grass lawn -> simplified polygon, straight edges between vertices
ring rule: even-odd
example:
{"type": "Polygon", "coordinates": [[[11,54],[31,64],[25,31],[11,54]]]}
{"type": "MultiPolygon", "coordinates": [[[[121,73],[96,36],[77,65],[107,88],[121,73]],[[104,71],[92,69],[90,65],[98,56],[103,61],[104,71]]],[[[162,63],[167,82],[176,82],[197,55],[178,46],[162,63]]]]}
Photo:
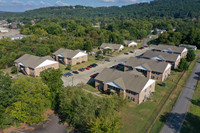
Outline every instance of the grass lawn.
{"type": "Polygon", "coordinates": [[[165,115],[170,113],[173,107],[173,106],[176,102],[178,98],[178,97],[183,89],[184,85],[185,85],[188,78],[192,72],[197,60],[198,60],[197,56],[194,62],[193,60],[193,62],[190,66],[188,71],[184,74],[177,87],[170,97],[163,109],[159,117],[153,126],[151,130],[151,133],[155,133],[160,132],[160,131],[164,125],[168,117],[168,115],[165,115]]]}
{"type": "Polygon", "coordinates": [[[200,125],[199,127],[200,121],[200,82],[198,82],[198,84],[194,92],[191,102],[188,112],[186,116],[186,118],[183,124],[181,131],[181,133],[188,133],[190,132],[195,133],[199,133],[200,131],[200,125]]]}
{"type": "MultiPolygon", "coordinates": [[[[156,91],[154,95],[152,100],[149,100],[144,103],[137,105],[133,103],[129,103],[126,107],[124,107],[120,113],[122,117],[123,128],[121,129],[121,133],[141,133],[146,132],[150,124],[157,114],[161,106],[164,102],[171,91],[176,84],[179,78],[182,74],[182,72],[171,71],[171,75],[166,81],[166,87],[163,87],[159,85],[162,84],[158,82],[155,89],[156,89],[156,91]]],[[[165,107],[163,111],[166,112],[167,109],[172,106],[178,96],[178,95],[182,89],[182,87],[185,83],[189,75],[195,64],[195,62],[194,61],[192,65],[190,65],[190,71],[186,72],[189,73],[184,75],[184,76],[179,83],[180,83],[177,88],[181,88],[176,90],[179,90],[175,92],[169,100],[167,104],[165,104],[170,106],[165,107]]],[[[156,133],[159,132],[162,126],[163,125],[160,125],[156,128],[153,127],[151,131],[152,133],[156,133]]]]}

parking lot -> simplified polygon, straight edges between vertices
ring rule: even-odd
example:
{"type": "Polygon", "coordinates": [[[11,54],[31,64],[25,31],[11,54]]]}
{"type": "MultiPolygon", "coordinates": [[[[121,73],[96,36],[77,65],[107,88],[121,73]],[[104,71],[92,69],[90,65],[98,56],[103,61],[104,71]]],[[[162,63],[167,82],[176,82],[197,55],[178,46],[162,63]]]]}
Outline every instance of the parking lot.
{"type": "Polygon", "coordinates": [[[149,49],[150,48],[147,48],[143,49],[138,49],[134,51],[136,52],[132,53],[124,54],[111,58],[110,62],[104,61],[99,62],[97,63],[98,65],[97,67],[91,68],[88,70],[86,70],[82,72],[79,71],[79,74],[73,74],[73,76],[66,77],[62,76],[62,80],[63,80],[65,88],[67,86],[72,86],[70,85],[74,86],[80,83],[85,83],[83,84],[89,83],[93,81],[94,81],[94,79],[90,77],[92,75],[96,73],[100,73],[104,68],[109,68],[120,63],[124,63],[126,61],[131,57],[134,57],[140,55],[145,52],[145,51],[149,49]]]}

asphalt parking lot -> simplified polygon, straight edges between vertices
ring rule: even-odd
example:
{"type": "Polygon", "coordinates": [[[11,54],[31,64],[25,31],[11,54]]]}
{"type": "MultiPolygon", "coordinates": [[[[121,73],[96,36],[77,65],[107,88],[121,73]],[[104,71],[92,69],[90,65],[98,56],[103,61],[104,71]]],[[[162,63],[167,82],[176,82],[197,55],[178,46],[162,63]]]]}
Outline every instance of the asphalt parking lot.
{"type": "Polygon", "coordinates": [[[109,62],[105,61],[97,62],[98,66],[94,68],[89,69],[91,70],[86,70],[82,72],[79,72],[79,74],[72,74],[74,75],[70,77],[66,77],[62,76],[62,80],[63,80],[65,88],[67,86],[75,86],[80,83],[84,83],[85,84],[93,81],[92,77],[91,79],[90,76],[91,75],[92,75],[96,73],[100,73],[104,68],[108,68],[114,65],[116,65],[123,62],[127,61],[130,57],[134,57],[140,55],[145,52],[145,51],[149,49],[150,48],[146,48],[141,50],[139,49],[135,50],[135,53],[130,53],[127,55],[124,54],[111,58],[111,61],[109,62]]]}

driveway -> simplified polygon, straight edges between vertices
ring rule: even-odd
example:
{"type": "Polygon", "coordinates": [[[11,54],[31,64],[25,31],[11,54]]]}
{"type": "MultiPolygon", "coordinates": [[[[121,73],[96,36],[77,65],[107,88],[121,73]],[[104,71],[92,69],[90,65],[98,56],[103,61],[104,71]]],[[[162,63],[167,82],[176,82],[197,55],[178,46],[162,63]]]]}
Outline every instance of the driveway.
{"type": "Polygon", "coordinates": [[[200,59],[199,59],[194,69],[187,82],[185,87],[184,88],[177,101],[166,123],[161,131],[161,133],[179,133],[183,123],[186,116],[187,112],[191,99],[193,95],[194,90],[198,80],[200,69],[200,59]]]}
{"type": "Polygon", "coordinates": [[[139,49],[135,50],[135,53],[129,53],[128,55],[124,55],[124,54],[111,58],[111,61],[109,62],[103,61],[99,62],[97,67],[93,68],[89,69],[91,70],[86,70],[82,72],[79,72],[79,74],[73,74],[73,76],[71,77],[66,77],[62,76],[62,79],[64,83],[65,88],[66,86],[70,86],[72,85],[74,86],[78,84],[79,83],[85,83],[85,84],[90,82],[94,81],[94,80],[90,78],[90,75],[101,72],[104,68],[108,68],[114,65],[116,65],[122,62],[123,62],[127,61],[130,57],[134,57],[139,55],[143,53],[150,48],[146,48],[141,50],[139,49]]]}

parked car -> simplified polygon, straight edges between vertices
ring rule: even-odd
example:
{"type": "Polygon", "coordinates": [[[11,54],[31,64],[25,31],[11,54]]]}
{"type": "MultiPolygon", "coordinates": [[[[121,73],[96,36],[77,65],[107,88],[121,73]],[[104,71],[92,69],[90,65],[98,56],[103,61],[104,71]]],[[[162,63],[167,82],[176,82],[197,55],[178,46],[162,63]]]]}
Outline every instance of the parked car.
{"type": "Polygon", "coordinates": [[[145,48],[143,47],[138,48],[141,49],[141,50],[145,48]]]}
{"type": "Polygon", "coordinates": [[[85,69],[88,70],[91,68],[87,66],[85,69]]]}
{"type": "Polygon", "coordinates": [[[99,66],[95,63],[93,64],[89,65],[93,67],[99,66]]]}
{"type": "Polygon", "coordinates": [[[63,75],[63,76],[68,77],[73,76],[73,74],[69,72],[68,72],[64,74],[63,75]]]}
{"type": "Polygon", "coordinates": [[[78,74],[80,73],[78,71],[74,71],[71,73],[78,74]]]}
{"type": "Polygon", "coordinates": [[[125,55],[129,55],[129,53],[124,53],[125,55]]]}
{"type": "Polygon", "coordinates": [[[86,70],[84,69],[86,68],[80,68],[79,71],[81,71],[81,72],[86,70]]]}
{"type": "Polygon", "coordinates": [[[112,60],[108,58],[109,59],[105,59],[105,61],[110,62],[112,60]]]}
{"type": "Polygon", "coordinates": [[[91,78],[95,78],[99,73],[96,73],[90,76],[91,78]]]}
{"type": "Polygon", "coordinates": [[[130,53],[134,53],[136,51],[132,50],[131,49],[130,53]]]}

